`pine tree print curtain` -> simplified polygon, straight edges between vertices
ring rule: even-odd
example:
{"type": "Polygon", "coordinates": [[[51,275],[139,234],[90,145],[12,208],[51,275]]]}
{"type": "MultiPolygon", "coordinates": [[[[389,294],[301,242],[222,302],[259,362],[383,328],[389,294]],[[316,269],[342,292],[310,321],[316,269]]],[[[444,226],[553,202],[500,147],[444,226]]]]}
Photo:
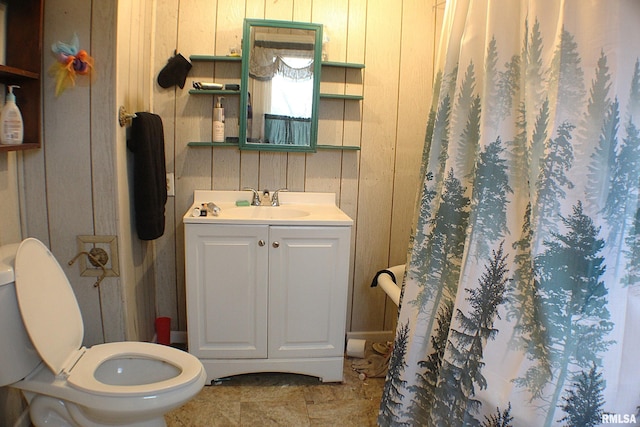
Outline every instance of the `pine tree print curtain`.
{"type": "Polygon", "coordinates": [[[439,426],[593,426],[612,422],[638,424],[640,400],[640,103],[640,0],[546,0],[449,0],[446,6],[433,107],[429,118],[423,163],[423,184],[407,263],[395,342],[379,415],[380,425],[439,426]]]}

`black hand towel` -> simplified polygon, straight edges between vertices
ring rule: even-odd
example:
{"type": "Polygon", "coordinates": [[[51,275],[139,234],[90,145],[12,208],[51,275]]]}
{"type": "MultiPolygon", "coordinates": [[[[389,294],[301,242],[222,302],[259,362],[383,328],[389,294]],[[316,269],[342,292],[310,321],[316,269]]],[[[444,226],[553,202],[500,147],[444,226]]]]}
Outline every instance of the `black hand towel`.
{"type": "Polygon", "coordinates": [[[134,153],[133,182],[133,192],[136,227],[138,237],[142,240],[153,240],[163,235],[165,226],[165,205],[167,200],[166,173],[164,144],[163,127],[161,119],[158,115],[144,112],[138,112],[132,122],[131,137],[127,142],[128,148],[134,153]]]}

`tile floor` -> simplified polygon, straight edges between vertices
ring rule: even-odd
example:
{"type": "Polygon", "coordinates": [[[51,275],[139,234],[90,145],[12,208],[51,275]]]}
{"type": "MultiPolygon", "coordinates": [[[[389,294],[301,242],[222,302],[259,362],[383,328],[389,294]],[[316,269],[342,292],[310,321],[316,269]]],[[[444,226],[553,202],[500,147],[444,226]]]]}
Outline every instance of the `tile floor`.
{"type": "Polygon", "coordinates": [[[165,416],[168,427],[221,426],[330,426],[353,427],[375,426],[380,401],[384,385],[384,378],[368,378],[364,381],[359,379],[357,373],[351,369],[351,364],[354,359],[345,358],[344,379],[343,383],[322,383],[316,378],[302,375],[265,373],[234,376],[218,385],[206,386],[194,399],[165,416]]]}

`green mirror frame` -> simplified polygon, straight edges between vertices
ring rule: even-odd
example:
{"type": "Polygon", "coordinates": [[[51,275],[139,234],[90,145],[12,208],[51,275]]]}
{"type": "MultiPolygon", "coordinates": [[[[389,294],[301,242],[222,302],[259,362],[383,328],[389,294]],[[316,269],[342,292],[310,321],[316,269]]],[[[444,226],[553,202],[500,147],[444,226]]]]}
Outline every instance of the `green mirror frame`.
{"type": "Polygon", "coordinates": [[[313,87],[309,145],[282,144],[274,144],[248,141],[247,134],[248,113],[240,114],[239,127],[239,149],[244,150],[281,151],[316,152],[318,120],[318,110],[320,95],[321,61],[323,33],[323,28],[321,24],[285,21],[254,19],[245,19],[243,28],[242,51],[242,68],[240,102],[240,112],[248,112],[249,106],[250,79],[249,68],[251,50],[251,29],[257,27],[267,27],[279,29],[306,30],[314,32],[313,75],[313,87]]]}

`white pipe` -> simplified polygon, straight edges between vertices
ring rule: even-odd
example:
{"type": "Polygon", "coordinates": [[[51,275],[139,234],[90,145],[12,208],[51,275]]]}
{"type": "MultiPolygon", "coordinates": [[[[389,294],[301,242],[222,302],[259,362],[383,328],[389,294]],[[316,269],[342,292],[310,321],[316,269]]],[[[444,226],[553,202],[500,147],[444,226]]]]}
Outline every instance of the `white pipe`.
{"type": "Polygon", "coordinates": [[[379,275],[377,281],[378,285],[389,297],[395,304],[399,306],[401,288],[405,270],[405,264],[387,268],[386,270],[392,272],[396,279],[398,283],[394,283],[391,276],[388,274],[383,273],[379,275]]]}
{"type": "Polygon", "coordinates": [[[29,416],[29,407],[27,407],[20,415],[17,419],[13,425],[13,427],[28,427],[32,424],[31,423],[29,416]]]}

